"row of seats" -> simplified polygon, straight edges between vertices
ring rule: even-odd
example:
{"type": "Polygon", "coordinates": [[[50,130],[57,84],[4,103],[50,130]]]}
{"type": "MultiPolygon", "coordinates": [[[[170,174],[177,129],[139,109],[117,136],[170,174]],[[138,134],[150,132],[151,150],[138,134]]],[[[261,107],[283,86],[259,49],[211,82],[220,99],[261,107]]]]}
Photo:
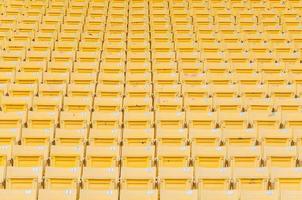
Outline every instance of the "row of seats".
{"type": "MultiPolygon", "coordinates": [[[[143,144],[139,145],[135,145],[131,144],[135,139],[126,139],[127,144],[122,147],[116,146],[100,146],[88,145],[86,151],[84,147],[80,146],[70,146],[73,145],[78,145],[74,140],[78,138],[56,138],[57,145],[52,145],[49,150],[47,144],[41,142],[44,146],[30,146],[29,142],[31,138],[25,138],[28,143],[24,145],[16,145],[11,148],[8,146],[1,146],[1,167],[9,166],[18,167],[43,167],[47,166],[61,168],[68,168],[85,166],[95,168],[107,168],[111,167],[134,168],[166,167],[179,168],[194,166],[195,170],[199,168],[219,168],[227,166],[234,168],[253,168],[262,166],[266,166],[270,168],[284,168],[300,166],[302,155],[301,146],[285,146],[288,138],[265,138],[264,147],[258,146],[245,146],[231,145],[226,148],[225,146],[203,146],[197,143],[193,143],[192,150],[190,146],[183,146],[183,140],[186,138],[158,138],[159,143],[156,148],[152,145],[146,144],[148,139],[141,139],[143,144]]],[[[248,137],[244,144],[254,143],[253,138],[248,141],[248,137]]],[[[237,138],[230,141],[234,143],[237,141],[244,143],[237,138]]],[[[39,139],[35,138],[30,141],[32,142],[39,139]]],[[[141,138],[135,138],[136,142],[141,138]]]]}
{"type": "Polygon", "coordinates": [[[192,146],[198,146],[202,147],[209,146],[218,146],[222,145],[229,146],[253,146],[261,144],[264,146],[279,146],[281,147],[294,145],[301,146],[302,142],[302,133],[299,128],[289,129],[188,129],[159,129],[155,130],[151,128],[141,129],[113,129],[77,129],[79,130],[55,128],[57,129],[48,129],[17,128],[13,129],[0,129],[1,134],[0,141],[0,145],[13,145],[21,143],[21,144],[31,146],[47,146],[52,143],[54,143],[65,146],[79,146],[88,143],[93,146],[118,146],[122,144],[124,146],[146,146],[156,144],[163,145],[180,146],[188,144],[192,144],[192,146]]]}
{"type": "MultiPolygon", "coordinates": [[[[72,112],[87,112],[91,111],[96,112],[119,112],[124,110],[126,115],[129,112],[148,112],[154,110],[157,112],[165,111],[178,112],[185,110],[187,114],[201,112],[199,113],[214,112],[222,112],[247,112],[251,113],[256,112],[276,112],[272,114],[278,115],[278,112],[285,113],[296,112],[300,110],[302,102],[300,98],[291,99],[289,94],[285,99],[280,94],[281,90],[274,92],[281,96],[275,95],[274,98],[255,99],[243,98],[223,98],[217,97],[211,98],[173,97],[159,97],[153,100],[152,97],[118,97],[114,98],[106,97],[73,97],[75,96],[60,98],[62,97],[53,97],[43,96],[39,97],[35,96],[33,98],[29,97],[11,96],[2,96],[0,104],[1,110],[4,112],[40,111],[45,112],[57,112],[61,111],[72,112]],[[49,100],[53,101],[50,104],[49,100]]],[[[287,94],[291,92],[283,92],[287,94]]],[[[217,113],[210,113],[214,115],[217,113]]]]}
{"type": "MultiPolygon", "coordinates": [[[[178,200],[214,200],[218,198],[221,200],[252,200],[256,198],[260,200],[295,200],[302,197],[301,191],[279,191],[275,190],[263,191],[246,191],[240,192],[236,190],[220,191],[205,191],[199,192],[195,190],[178,191],[172,190],[153,190],[141,191],[125,190],[121,190],[119,195],[118,190],[112,190],[100,191],[90,190],[84,189],[80,191],[78,196],[76,190],[66,190],[60,191],[56,190],[40,189],[38,192],[38,200],[48,200],[54,198],[65,200],[76,200],[79,195],[79,200],[96,200],[100,199],[109,200],[119,200],[117,199],[126,200],[130,199],[137,200],[168,200],[172,198],[178,200]]],[[[32,190],[0,190],[0,195],[1,199],[8,200],[20,200],[18,199],[37,200],[37,192],[32,190]]]]}

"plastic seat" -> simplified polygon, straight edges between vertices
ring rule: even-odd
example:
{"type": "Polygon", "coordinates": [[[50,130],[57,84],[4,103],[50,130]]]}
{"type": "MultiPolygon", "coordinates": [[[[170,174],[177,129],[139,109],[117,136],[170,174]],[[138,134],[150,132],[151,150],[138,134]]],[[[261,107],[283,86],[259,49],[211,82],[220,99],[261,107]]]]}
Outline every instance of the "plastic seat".
{"type": "MultiPolygon", "coordinates": [[[[239,90],[238,85],[211,85],[210,90],[212,94],[213,97],[218,98],[236,98],[238,96],[239,92],[239,90]]],[[[228,81],[230,81],[229,79],[228,81]]]]}
{"type": "Polygon", "coordinates": [[[155,185],[156,173],[156,168],[134,168],[122,167],[121,170],[121,189],[123,190],[127,189],[128,190],[150,190],[154,189],[155,185]]]}
{"type": "Polygon", "coordinates": [[[56,145],[65,146],[79,146],[85,144],[88,133],[87,134],[87,129],[80,129],[76,130],[64,129],[57,128],[56,130],[55,141],[56,145]]]}
{"type": "MultiPolygon", "coordinates": [[[[20,69],[23,72],[42,72],[46,70],[46,62],[40,61],[42,62],[37,61],[31,62],[33,61],[26,61],[22,63],[21,62],[20,69]]],[[[30,56],[28,55],[27,55],[28,57],[30,56]]]]}
{"type": "Polygon", "coordinates": [[[277,190],[284,191],[289,190],[287,191],[296,190],[300,190],[302,185],[301,184],[301,168],[299,167],[294,167],[292,168],[272,168],[271,171],[271,177],[275,187],[277,190]]]}
{"type": "Polygon", "coordinates": [[[159,167],[172,167],[177,168],[186,167],[189,165],[190,149],[188,146],[184,146],[180,147],[176,146],[159,146],[157,151],[158,163],[157,163],[159,167]]]}
{"type": "Polygon", "coordinates": [[[218,117],[222,128],[229,129],[244,129],[248,128],[248,117],[247,113],[243,112],[244,113],[219,113],[219,115],[218,117]]]}
{"type": "Polygon", "coordinates": [[[118,167],[120,160],[120,150],[118,146],[117,145],[115,146],[87,146],[86,157],[86,165],[87,167],[98,168],[107,168],[118,167]]]}
{"type": "Polygon", "coordinates": [[[23,72],[18,72],[17,74],[16,72],[16,76],[15,83],[20,84],[37,84],[41,83],[42,79],[42,74],[40,73],[23,72]]]}
{"type": "Polygon", "coordinates": [[[155,116],[156,122],[155,122],[157,127],[160,128],[183,128],[185,123],[185,113],[183,112],[163,112],[157,111],[155,116]]]}
{"type": "Polygon", "coordinates": [[[126,75],[126,84],[129,85],[146,85],[151,83],[152,82],[151,73],[149,72],[147,72],[143,74],[129,73],[129,71],[126,75]]]}
{"type": "Polygon", "coordinates": [[[89,112],[92,108],[92,98],[86,97],[64,97],[64,108],[63,106],[64,111],[73,112],[89,112]]]}
{"type": "Polygon", "coordinates": [[[124,113],[124,127],[127,128],[134,129],[149,128],[153,127],[154,121],[154,113],[152,112],[128,112],[124,113]]]}
{"type": "Polygon", "coordinates": [[[297,150],[295,146],[283,146],[285,147],[279,146],[264,146],[263,152],[264,158],[266,161],[266,165],[269,167],[281,167],[285,168],[294,167],[296,166],[297,156],[297,150]]]}
{"type": "Polygon", "coordinates": [[[259,129],[258,131],[259,137],[262,141],[262,144],[266,146],[290,146],[292,141],[293,136],[292,133],[291,129],[259,129]]]}
{"type": "Polygon", "coordinates": [[[162,190],[188,190],[192,189],[193,175],[193,168],[178,168],[164,167],[160,167],[158,170],[159,188],[162,190]]]}
{"type": "Polygon", "coordinates": [[[193,146],[192,149],[192,156],[194,160],[194,167],[197,168],[220,168],[225,166],[226,150],[224,147],[219,147],[221,146],[215,147],[205,147],[200,148],[200,146],[193,146]]]}
{"type": "Polygon", "coordinates": [[[50,153],[50,165],[51,167],[62,168],[66,168],[79,167],[81,166],[83,161],[84,151],[82,146],[62,146],[54,145],[56,146],[51,146],[50,153]]]}
{"type": "Polygon", "coordinates": [[[182,109],[183,101],[182,103],[182,98],[159,98],[154,102],[155,104],[155,109],[156,111],[165,112],[180,112],[182,109]]]}
{"type": "Polygon", "coordinates": [[[79,200],[99,200],[97,199],[101,198],[105,200],[117,200],[118,198],[118,191],[116,190],[89,190],[83,189],[85,190],[80,190],[79,200]]]}
{"type": "Polygon", "coordinates": [[[211,88],[206,85],[204,86],[182,85],[182,93],[184,97],[195,98],[208,98],[210,95],[211,88]]]}
{"type": "Polygon", "coordinates": [[[252,113],[248,112],[249,116],[248,117],[251,122],[255,128],[277,129],[280,127],[281,121],[281,113],[279,112],[272,112],[274,113],[266,112],[260,112],[252,113]]]}
{"type": "Polygon", "coordinates": [[[187,124],[190,129],[213,129],[217,127],[217,123],[218,119],[217,114],[216,112],[203,113],[195,112],[188,112],[186,118],[187,124]]]}
{"type": "Polygon", "coordinates": [[[54,135],[54,129],[46,129],[48,128],[42,129],[37,129],[27,128],[23,128],[22,131],[21,143],[22,145],[31,146],[49,146],[50,142],[52,142],[54,135]]]}
{"type": "Polygon", "coordinates": [[[268,113],[272,112],[274,107],[273,104],[274,104],[273,100],[266,98],[264,99],[247,99],[246,101],[247,107],[247,111],[250,113],[257,113],[259,112],[264,113],[268,113]]]}
{"type": "Polygon", "coordinates": [[[83,170],[82,180],[83,182],[83,189],[94,190],[113,190],[117,188],[119,173],[119,172],[118,168],[96,168],[84,167],[83,170]]]}
{"type": "Polygon", "coordinates": [[[27,112],[31,107],[32,103],[32,99],[28,97],[11,97],[3,96],[1,100],[1,108],[3,112],[27,112]]]}
{"type": "Polygon", "coordinates": [[[39,97],[34,97],[33,99],[33,103],[32,107],[34,111],[42,111],[55,112],[61,110],[62,104],[62,99],[58,97],[45,97],[41,96],[39,97]]]}
{"type": "Polygon", "coordinates": [[[121,129],[103,129],[103,130],[91,128],[89,134],[89,142],[91,145],[98,146],[113,146],[118,145],[121,141],[121,129]]]}
{"type": "Polygon", "coordinates": [[[164,97],[162,98],[171,97],[179,97],[181,93],[181,87],[183,87],[179,84],[174,84],[172,85],[154,85],[154,94],[156,98],[157,98],[164,97]]]}
{"type": "Polygon", "coordinates": [[[43,75],[44,75],[43,79],[43,83],[46,84],[57,85],[61,85],[69,83],[69,73],[65,73],[51,72],[44,72],[43,75]]]}
{"type": "Polygon", "coordinates": [[[48,146],[47,148],[42,146],[38,147],[39,146],[27,146],[19,145],[21,146],[16,145],[14,146],[13,147],[12,157],[13,161],[13,166],[18,167],[42,167],[46,164],[48,157],[48,146]]]}
{"type": "Polygon", "coordinates": [[[75,84],[69,84],[68,86],[68,90],[67,92],[68,96],[77,97],[75,96],[82,97],[89,97],[94,95],[95,91],[95,85],[93,84],[75,84]]]}
{"type": "Polygon", "coordinates": [[[119,97],[96,97],[94,100],[94,110],[97,112],[117,112],[121,111],[123,103],[123,99],[119,97]]]}
{"type": "Polygon", "coordinates": [[[28,114],[27,126],[30,128],[53,128],[57,125],[58,121],[58,112],[43,112],[29,111],[28,114]],[[42,116],[44,117],[41,117],[42,116]]]}
{"type": "Polygon", "coordinates": [[[264,167],[260,168],[234,168],[233,175],[233,177],[235,181],[235,188],[243,191],[244,190],[253,190],[251,191],[258,190],[267,190],[268,187],[269,173],[268,169],[264,167]]]}
{"type": "Polygon", "coordinates": [[[92,128],[101,129],[109,129],[120,128],[122,124],[122,113],[120,112],[111,112],[107,113],[99,112],[94,112],[92,116],[92,128]]]}
{"type": "Polygon", "coordinates": [[[302,124],[300,123],[302,122],[300,117],[300,113],[292,112],[283,112],[282,115],[282,123],[285,128],[297,128],[301,127],[302,124]]]}
{"type": "Polygon", "coordinates": [[[198,168],[195,172],[195,177],[197,185],[199,191],[209,190],[213,191],[218,190],[228,190],[230,186],[231,169],[229,168],[198,168]]]}
{"type": "Polygon", "coordinates": [[[123,200],[131,199],[136,200],[146,199],[149,200],[157,200],[158,198],[158,191],[156,190],[133,190],[123,189],[121,190],[120,191],[120,199],[123,200]]]}
{"type": "Polygon", "coordinates": [[[197,190],[187,190],[183,191],[171,190],[161,190],[160,193],[160,199],[163,200],[167,200],[173,198],[176,200],[197,200],[198,198],[198,194],[197,190]]]}
{"type": "Polygon", "coordinates": [[[139,112],[139,111],[143,112],[147,112],[152,110],[153,106],[153,100],[149,97],[128,97],[124,98],[124,110],[127,112],[139,112]]]}
{"type": "Polygon", "coordinates": [[[75,200],[76,198],[76,191],[74,190],[63,190],[45,189],[40,189],[39,191],[39,195],[38,200],[50,200],[51,198],[55,198],[65,200],[75,200]]]}
{"type": "Polygon", "coordinates": [[[0,112],[0,128],[19,128],[23,127],[26,121],[26,117],[25,113],[16,112],[12,112],[8,113],[0,112]]]}
{"type": "Polygon", "coordinates": [[[36,167],[7,167],[6,178],[6,189],[31,190],[32,188],[32,190],[36,189],[40,187],[42,182],[42,168],[36,167]]]}
{"type": "Polygon", "coordinates": [[[122,166],[126,168],[149,168],[153,166],[154,159],[155,153],[155,147],[153,146],[126,146],[122,148],[122,166]]]}
{"type": "Polygon", "coordinates": [[[243,109],[243,103],[242,99],[238,98],[234,99],[225,98],[221,98],[217,99],[214,99],[213,104],[215,111],[222,112],[241,112],[243,109]]]}
{"type": "Polygon", "coordinates": [[[278,200],[279,198],[279,193],[277,191],[273,190],[266,190],[262,191],[243,191],[240,196],[240,199],[245,200],[251,200],[257,198],[255,199],[264,200],[278,200]]]}
{"type": "Polygon", "coordinates": [[[80,61],[74,63],[74,71],[77,73],[95,73],[97,72],[99,67],[99,63],[94,61],[93,58],[88,57],[88,54],[86,59],[85,57],[83,58],[81,57],[80,56],[80,61]],[[84,62],[83,60],[85,58],[84,62]]]}
{"type": "Polygon", "coordinates": [[[257,142],[258,137],[258,133],[256,129],[223,129],[222,134],[223,139],[225,144],[230,147],[239,146],[254,146],[257,142]]]}
{"type": "Polygon", "coordinates": [[[61,97],[65,95],[66,93],[66,85],[60,85],[54,84],[56,85],[50,84],[39,84],[39,96],[47,98],[48,97],[61,97]]]}
{"type": "Polygon", "coordinates": [[[80,168],[64,168],[50,167],[46,167],[45,170],[45,179],[44,184],[45,184],[44,188],[46,189],[57,190],[77,190],[80,182],[80,176],[81,172],[80,168]]]}
{"type": "MultiPolygon", "coordinates": [[[[52,62],[48,62],[47,72],[48,70],[48,72],[57,73],[64,73],[71,72],[72,70],[72,63],[70,62],[56,62],[50,61],[52,62]]],[[[68,78],[67,80],[69,80],[68,78]]]]}
{"type": "Polygon", "coordinates": [[[63,128],[70,129],[74,129],[87,128],[90,122],[90,113],[84,112],[79,113],[73,112],[61,112],[60,121],[60,127],[63,128]]]}
{"type": "Polygon", "coordinates": [[[244,146],[229,146],[228,149],[228,158],[230,162],[229,163],[231,167],[248,168],[259,167],[261,164],[261,157],[262,159],[261,152],[261,147],[259,146],[250,146],[252,147],[244,146]]]}
{"type": "Polygon", "coordinates": [[[240,95],[245,98],[250,99],[256,99],[265,98],[269,93],[267,85],[242,85],[241,83],[240,88],[240,95]]]}

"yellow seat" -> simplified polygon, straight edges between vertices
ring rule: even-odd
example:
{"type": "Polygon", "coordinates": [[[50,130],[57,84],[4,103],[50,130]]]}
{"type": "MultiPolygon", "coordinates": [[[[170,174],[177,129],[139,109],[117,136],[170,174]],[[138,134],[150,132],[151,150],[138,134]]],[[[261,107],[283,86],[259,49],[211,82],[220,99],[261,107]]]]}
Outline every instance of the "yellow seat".
{"type": "Polygon", "coordinates": [[[46,164],[48,157],[48,147],[42,146],[25,146],[21,145],[19,146],[15,145],[14,147],[13,145],[13,150],[12,154],[13,164],[14,167],[42,167],[46,164]]]}
{"type": "Polygon", "coordinates": [[[154,106],[156,111],[165,112],[181,112],[183,103],[182,98],[159,98],[154,102],[155,104],[154,106]]]}
{"type": "Polygon", "coordinates": [[[56,146],[51,146],[50,153],[50,164],[48,164],[52,167],[60,168],[64,168],[81,167],[83,161],[84,151],[82,146],[68,146],[54,145],[56,146]]]}
{"type": "Polygon", "coordinates": [[[133,129],[125,128],[123,131],[123,143],[124,147],[129,146],[144,146],[146,147],[152,145],[154,142],[154,130],[153,128],[137,129],[133,129]]]}
{"type": "MultiPolygon", "coordinates": [[[[72,70],[72,63],[70,62],[56,62],[52,61],[48,63],[48,67],[47,68],[48,72],[55,73],[64,73],[71,72],[72,70]]],[[[67,80],[69,80],[68,78],[67,80]]],[[[45,81],[45,78],[44,79],[45,81]]]]}
{"type": "Polygon", "coordinates": [[[47,98],[48,97],[59,97],[59,98],[65,95],[66,93],[66,85],[50,84],[40,84],[39,87],[39,96],[47,98]]]}
{"type": "Polygon", "coordinates": [[[32,188],[32,190],[36,189],[40,187],[42,182],[42,168],[36,167],[7,167],[6,178],[6,189],[31,190],[32,188]]]}
{"type": "Polygon", "coordinates": [[[50,167],[46,167],[45,172],[45,184],[44,188],[46,189],[57,190],[77,190],[79,186],[80,180],[80,176],[81,172],[80,168],[64,168],[50,167]]]}
{"type": "Polygon", "coordinates": [[[126,112],[124,115],[124,127],[127,128],[134,129],[149,128],[153,127],[154,123],[154,113],[152,112],[126,112]]]}
{"type": "MultiPolygon", "coordinates": [[[[274,184],[275,189],[283,192],[284,191],[301,191],[302,184],[301,173],[301,167],[292,167],[290,168],[272,168],[271,171],[271,177],[272,181],[274,184]]],[[[298,196],[295,197],[298,198],[298,196]]]]}
{"type": "Polygon", "coordinates": [[[283,200],[293,200],[297,198],[301,198],[302,196],[302,192],[300,191],[298,191],[284,190],[280,192],[280,199],[283,200]]]}
{"type": "Polygon", "coordinates": [[[33,111],[42,111],[55,112],[61,110],[62,106],[62,98],[58,97],[48,97],[40,96],[38,97],[34,97],[33,100],[33,106],[32,104],[33,111]]]}
{"type": "Polygon", "coordinates": [[[27,112],[31,107],[32,103],[32,99],[29,97],[13,97],[3,96],[1,100],[1,108],[3,112],[27,112]]]}
{"type": "Polygon", "coordinates": [[[124,85],[120,84],[116,85],[114,85],[98,84],[96,89],[96,93],[97,97],[122,97],[120,96],[124,95],[124,85]]]}
{"type": "Polygon", "coordinates": [[[293,134],[291,129],[260,129],[258,130],[259,138],[262,142],[263,145],[268,146],[291,146],[293,135],[291,134],[293,134]]]}
{"type": "Polygon", "coordinates": [[[88,112],[92,110],[92,98],[86,97],[64,97],[64,105],[63,107],[64,111],[73,112],[88,112]]]}
{"type": "Polygon", "coordinates": [[[119,166],[120,156],[120,148],[116,145],[117,146],[110,145],[112,146],[93,146],[89,145],[91,146],[87,146],[86,157],[86,165],[87,167],[96,168],[112,168],[117,167],[119,166]]]}
{"type": "Polygon", "coordinates": [[[259,190],[267,190],[268,186],[269,177],[269,173],[268,168],[262,167],[260,168],[234,168],[233,175],[233,177],[235,181],[235,188],[243,191],[244,190],[252,191],[259,190]]]}
{"type": "Polygon", "coordinates": [[[153,166],[154,158],[155,154],[155,150],[154,146],[126,146],[122,148],[122,166],[128,168],[149,168],[153,166]]]}
{"type": "Polygon", "coordinates": [[[46,70],[46,62],[40,61],[33,61],[35,62],[30,61],[26,61],[22,63],[21,62],[20,69],[23,72],[42,72],[46,70]]]}
{"type": "Polygon", "coordinates": [[[55,141],[56,145],[65,146],[80,146],[84,144],[85,144],[87,136],[87,129],[80,129],[76,130],[66,129],[57,128],[56,130],[55,141]]]}
{"type": "Polygon", "coordinates": [[[93,58],[88,57],[88,54],[86,58],[84,57],[85,58],[80,57],[80,61],[74,63],[74,71],[77,73],[95,73],[97,72],[99,67],[99,63],[94,61],[93,58]],[[84,62],[83,60],[84,58],[84,62]]]}
{"type": "Polygon", "coordinates": [[[167,146],[159,145],[157,152],[158,162],[159,163],[157,163],[159,167],[169,167],[180,168],[187,167],[189,166],[190,148],[187,146],[167,146]]]}
{"type": "Polygon", "coordinates": [[[23,127],[26,121],[26,117],[25,113],[19,112],[10,112],[8,113],[0,112],[0,128],[19,128],[23,127]]]}
{"type": "Polygon", "coordinates": [[[30,128],[55,128],[58,122],[58,112],[45,112],[29,111],[28,114],[27,126],[30,128]]]}
{"type": "Polygon", "coordinates": [[[225,144],[230,147],[237,146],[254,146],[257,142],[258,137],[258,133],[256,129],[223,129],[222,134],[223,139],[225,144]]]}
{"type": "Polygon", "coordinates": [[[224,147],[219,147],[221,146],[215,147],[210,146],[206,147],[204,145],[201,149],[200,146],[196,146],[194,145],[192,149],[192,155],[194,162],[194,167],[197,168],[216,168],[223,167],[225,166],[226,150],[224,147]]]}
{"type": "Polygon", "coordinates": [[[263,152],[264,158],[268,167],[282,167],[284,168],[295,167],[298,155],[297,154],[297,150],[295,146],[264,146],[263,152]]]}
{"type": "Polygon", "coordinates": [[[241,83],[240,88],[240,95],[245,98],[248,99],[255,99],[264,98],[269,95],[268,86],[266,85],[242,85],[241,83]]]}
{"type": "Polygon", "coordinates": [[[42,129],[24,128],[22,130],[21,144],[23,145],[30,146],[47,146],[47,148],[52,141],[53,141],[54,133],[54,129],[46,129],[48,128],[42,129]]]}
{"type": "Polygon", "coordinates": [[[205,191],[209,190],[211,191],[224,190],[228,190],[230,187],[231,168],[198,168],[195,172],[195,180],[197,184],[199,191],[205,191]]]}
{"type": "Polygon", "coordinates": [[[60,121],[60,126],[61,128],[72,129],[87,128],[90,122],[90,113],[84,112],[79,113],[73,112],[61,112],[60,121]]]}
{"type": "Polygon", "coordinates": [[[171,97],[175,98],[180,96],[181,94],[181,85],[179,84],[174,84],[172,85],[154,85],[154,96],[157,98],[164,97],[162,98],[171,97]]]}
{"type": "Polygon", "coordinates": [[[158,174],[159,184],[159,188],[162,190],[188,190],[192,189],[193,175],[193,168],[188,167],[186,168],[177,168],[165,167],[161,167],[157,170],[159,170],[158,174]]]}
{"type": "Polygon", "coordinates": [[[156,170],[156,168],[136,168],[122,167],[121,170],[121,189],[123,190],[127,189],[128,190],[151,190],[155,188],[156,170]]]}
{"type": "Polygon", "coordinates": [[[246,168],[252,168],[259,167],[261,164],[262,154],[261,147],[259,146],[229,146],[228,149],[228,155],[229,163],[231,167],[246,168]]]}
{"type": "Polygon", "coordinates": [[[96,168],[84,167],[83,170],[82,180],[83,182],[83,189],[94,190],[112,190],[116,189],[118,184],[119,172],[118,168],[96,168]]]}
{"type": "Polygon", "coordinates": [[[266,99],[251,99],[247,98],[246,101],[247,107],[247,111],[250,113],[268,113],[272,112],[274,108],[273,104],[274,104],[273,100],[265,98],[266,99]]]}
{"type": "Polygon", "coordinates": [[[300,117],[300,113],[292,112],[283,112],[282,115],[282,125],[286,128],[300,128],[302,124],[302,120],[299,119],[301,119],[300,117]]]}
{"type": "Polygon", "coordinates": [[[252,126],[259,129],[259,128],[268,129],[276,129],[280,128],[281,120],[281,113],[279,112],[272,112],[274,113],[268,112],[255,112],[253,113],[249,112],[248,115],[249,120],[252,124],[252,126]]]}
{"type": "Polygon", "coordinates": [[[17,75],[16,76],[15,83],[20,84],[38,84],[42,82],[42,73],[40,72],[41,73],[37,72],[36,73],[28,72],[19,72],[15,74],[17,75]]]}
{"type": "Polygon", "coordinates": [[[92,128],[101,129],[109,129],[120,128],[122,124],[122,113],[120,112],[111,112],[107,113],[99,112],[94,112],[92,116],[92,128]]]}

